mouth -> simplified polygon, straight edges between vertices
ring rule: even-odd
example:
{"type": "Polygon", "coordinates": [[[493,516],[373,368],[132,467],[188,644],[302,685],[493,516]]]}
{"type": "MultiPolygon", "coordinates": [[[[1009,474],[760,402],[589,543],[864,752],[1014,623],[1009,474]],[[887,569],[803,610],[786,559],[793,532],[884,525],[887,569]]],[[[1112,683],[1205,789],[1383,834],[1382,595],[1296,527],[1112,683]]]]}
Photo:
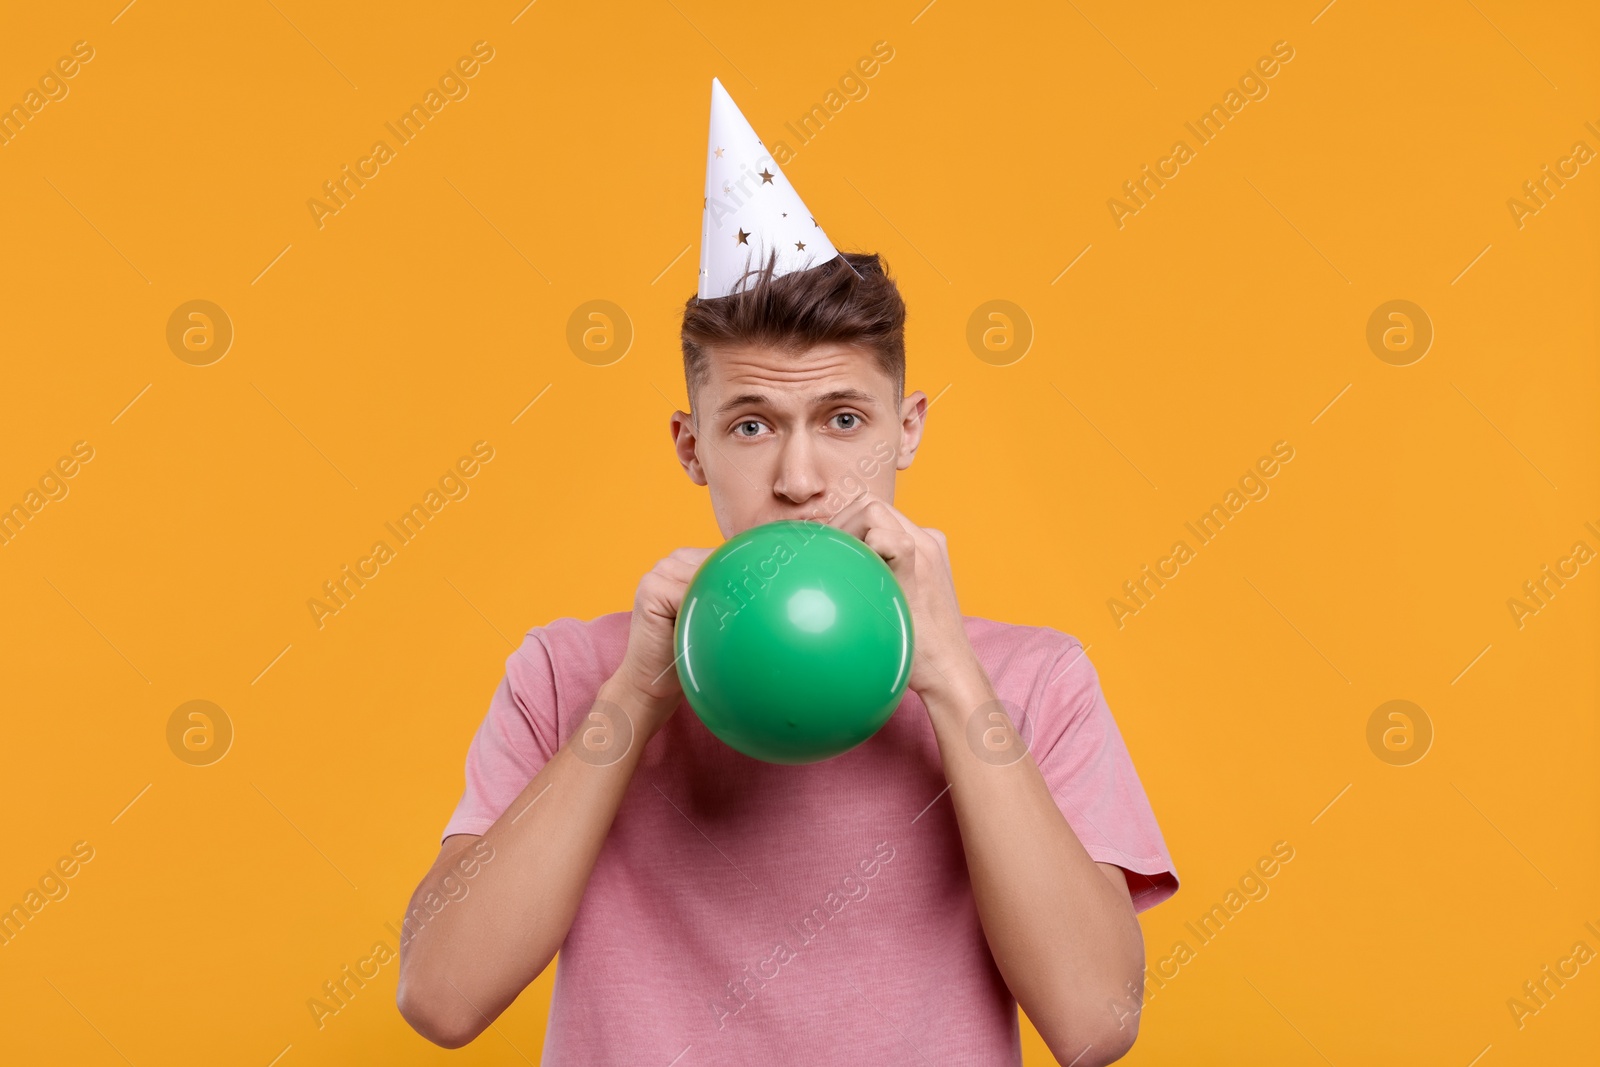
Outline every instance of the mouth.
{"type": "Polygon", "coordinates": [[[827,524],[833,517],[819,509],[815,512],[800,512],[767,517],[754,522],[751,526],[758,526],[781,521],[804,522],[811,522],[827,524]]]}

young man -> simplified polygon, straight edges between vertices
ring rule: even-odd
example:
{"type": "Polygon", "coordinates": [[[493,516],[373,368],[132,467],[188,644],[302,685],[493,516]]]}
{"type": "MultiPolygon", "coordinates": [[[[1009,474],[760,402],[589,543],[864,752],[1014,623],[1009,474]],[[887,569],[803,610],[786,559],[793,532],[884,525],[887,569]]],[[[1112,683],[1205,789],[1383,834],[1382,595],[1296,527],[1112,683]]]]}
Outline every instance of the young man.
{"type": "Polygon", "coordinates": [[[724,537],[779,518],[823,521],[854,534],[884,558],[904,590],[917,640],[907,696],[886,725],[863,745],[823,763],[787,767],[751,760],[715,739],[683,701],[672,650],[673,623],[688,583],[711,549],[677,549],[640,581],[632,610],[533,628],[514,655],[468,752],[465,793],[444,831],[440,855],[411,900],[401,958],[399,1009],[420,1034],[445,1047],[461,1047],[489,1025],[561,950],[543,1060],[547,1065],[928,1063],[1019,1064],[1019,1002],[1060,1062],[1082,1067],[1118,1060],[1134,1042],[1142,1000],[1144,947],[1136,914],[1173,895],[1179,882],[1150,806],[1081,644],[1060,631],[961,615],[942,533],[919,526],[893,506],[896,472],[910,468],[925,429],[927,395],[904,396],[904,303],[876,255],[838,254],[716,82],[699,292],[685,307],[682,336],[690,409],[670,420],[677,456],[693,483],[704,486],[724,537]]]}

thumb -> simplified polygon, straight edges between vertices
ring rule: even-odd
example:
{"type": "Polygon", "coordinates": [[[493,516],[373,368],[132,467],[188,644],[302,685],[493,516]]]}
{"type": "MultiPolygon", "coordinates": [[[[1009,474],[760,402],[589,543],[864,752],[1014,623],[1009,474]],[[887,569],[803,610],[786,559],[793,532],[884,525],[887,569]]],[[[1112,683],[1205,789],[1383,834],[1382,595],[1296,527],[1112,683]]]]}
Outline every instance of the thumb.
{"type": "Polygon", "coordinates": [[[868,546],[887,563],[893,573],[904,582],[914,574],[914,544],[902,531],[881,527],[874,527],[866,531],[863,539],[868,546]]]}

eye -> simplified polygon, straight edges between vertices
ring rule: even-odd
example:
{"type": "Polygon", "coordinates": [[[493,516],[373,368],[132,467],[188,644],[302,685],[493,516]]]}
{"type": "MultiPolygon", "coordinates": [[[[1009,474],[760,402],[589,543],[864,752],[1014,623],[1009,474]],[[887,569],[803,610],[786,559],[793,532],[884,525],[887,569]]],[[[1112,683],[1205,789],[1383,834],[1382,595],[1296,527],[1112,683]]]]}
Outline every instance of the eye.
{"type": "Polygon", "coordinates": [[[858,428],[861,422],[861,417],[854,413],[848,412],[844,412],[834,416],[835,420],[841,419],[850,420],[848,424],[837,427],[844,430],[852,430],[858,428]]]}
{"type": "Polygon", "coordinates": [[[748,433],[740,432],[749,427],[754,427],[759,428],[764,425],[758,420],[752,419],[746,419],[736,423],[734,428],[735,436],[753,437],[759,435],[756,433],[748,433]]]}

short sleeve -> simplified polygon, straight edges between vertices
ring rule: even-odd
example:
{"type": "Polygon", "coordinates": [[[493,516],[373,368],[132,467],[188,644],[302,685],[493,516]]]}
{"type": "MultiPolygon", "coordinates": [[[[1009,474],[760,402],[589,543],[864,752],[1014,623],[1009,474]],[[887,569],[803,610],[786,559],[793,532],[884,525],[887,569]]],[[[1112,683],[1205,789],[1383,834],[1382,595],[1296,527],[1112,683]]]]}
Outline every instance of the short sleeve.
{"type": "Polygon", "coordinates": [[[527,633],[521,646],[507,658],[505,672],[490,702],[489,708],[470,744],[465,761],[465,788],[454,812],[441,835],[441,840],[453,834],[482,834],[499,818],[559,747],[557,693],[551,656],[539,629],[527,633]]]}
{"type": "Polygon", "coordinates": [[[1067,646],[1055,657],[1040,680],[1042,688],[1032,707],[1039,709],[1030,748],[1054,800],[1090,856],[1096,861],[1118,865],[1125,870],[1135,912],[1142,912],[1174,895],[1180,883],[1148,798],[1102,692],[1096,672],[1079,641],[1062,634],[1067,646]]]}

